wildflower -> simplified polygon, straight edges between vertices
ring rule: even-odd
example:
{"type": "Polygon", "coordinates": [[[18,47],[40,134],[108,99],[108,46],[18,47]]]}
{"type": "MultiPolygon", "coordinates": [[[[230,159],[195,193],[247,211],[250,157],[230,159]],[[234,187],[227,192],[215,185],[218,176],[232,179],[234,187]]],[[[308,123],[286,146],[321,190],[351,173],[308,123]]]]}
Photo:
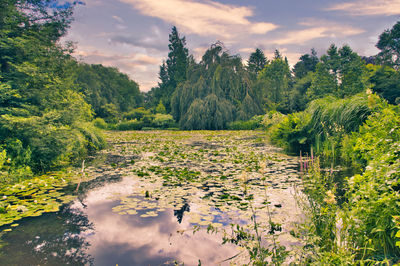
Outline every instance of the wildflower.
{"type": "Polygon", "coordinates": [[[264,161],[259,164],[260,168],[260,173],[262,174],[266,173],[267,165],[265,161],[264,161]]]}
{"type": "Polygon", "coordinates": [[[336,202],[334,193],[330,190],[326,192],[326,199],[325,197],[324,202],[326,202],[328,204],[335,204],[336,202]]]}
{"type": "Polygon", "coordinates": [[[247,173],[244,171],[242,171],[241,175],[239,177],[245,184],[247,181],[247,173]]]}

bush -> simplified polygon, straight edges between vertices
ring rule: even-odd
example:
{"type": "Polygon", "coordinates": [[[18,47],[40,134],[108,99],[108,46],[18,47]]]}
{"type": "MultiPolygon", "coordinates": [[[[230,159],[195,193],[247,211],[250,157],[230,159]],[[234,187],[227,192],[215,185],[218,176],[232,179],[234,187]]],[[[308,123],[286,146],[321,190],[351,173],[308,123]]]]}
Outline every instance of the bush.
{"type": "Polygon", "coordinates": [[[176,124],[172,116],[173,115],[165,114],[158,113],[154,115],[154,119],[152,122],[153,127],[159,128],[163,128],[163,129],[176,126],[176,124]]]}
{"type": "Polygon", "coordinates": [[[3,147],[7,152],[11,161],[11,168],[30,166],[34,172],[41,172],[60,167],[65,166],[72,162],[79,160],[88,154],[88,152],[98,149],[104,146],[104,141],[100,134],[90,122],[77,122],[71,125],[58,125],[50,119],[58,119],[57,113],[51,113],[42,117],[31,117],[27,118],[4,115],[0,117],[0,136],[13,136],[13,138],[6,137],[3,141],[3,147]]]}
{"type": "Polygon", "coordinates": [[[247,120],[249,121],[236,121],[228,123],[227,128],[230,130],[253,130],[260,127],[260,125],[257,121],[251,120],[247,120]]]}
{"type": "Polygon", "coordinates": [[[268,129],[273,126],[279,123],[284,119],[285,115],[277,111],[269,111],[264,117],[263,115],[262,123],[261,121],[263,127],[266,129],[268,129]]]}
{"type": "Polygon", "coordinates": [[[346,99],[340,99],[330,96],[312,101],[304,112],[291,114],[286,117],[279,113],[275,112],[270,112],[264,117],[263,124],[269,131],[272,141],[289,151],[297,152],[301,151],[308,151],[312,148],[317,155],[323,155],[325,162],[328,158],[334,160],[339,159],[342,142],[346,135],[358,129],[368,117],[373,112],[382,108],[383,102],[377,95],[362,93],[346,99]]]}
{"type": "Polygon", "coordinates": [[[262,127],[262,121],[264,116],[262,115],[258,115],[260,116],[255,116],[250,119],[251,120],[245,121],[241,121],[241,120],[228,123],[227,128],[230,130],[254,130],[258,128],[262,127]]]}
{"type": "Polygon", "coordinates": [[[91,123],[78,123],[74,126],[82,133],[86,140],[87,149],[90,153],[91,152],[102,149],[106,146],[106,142],[104,137],[100,131],[91,123]]]}
{"type": "Polygon", "coordinates": [[[103,118],[104,118],[107,123],[113,123],[117,122],[120,117],[120,114],[117,107],[112,103],[108,103],[100,108],[98,115],[103,118]]]}
{"type": "Polygon", "coordinates": [[[108,125],[107,124],[104,120],[104,119],[97,117],[99,118],[94,119],[93,121],[93,125],[98,128],[103,129],[108,129],[108,125]]]}
{"type": "Polygon", "coordinates": [[[145,116],[147,115],[151,115],[151,112],[142,107],[139,107],[129,112],[124,114],[123,117],[124,119],[131,120],[135,120],[135,119],[139,121],[140,120],[145,116]]]}
{"type": "Polygon", "coordinates": [[[288,151],[293,151],[308,150],[311,140],[309,136],[309,124],[311,120],[311,115],[306,112],[296,113],[290,114],[284,117],[281,122],[271,127],[269,131],[271,141],[276,144],[284,148],[288,151]]]}
{"type": "Polygon", "coordinates": [[[320,171],[311,171],[306,179],[306,191],[311,207],[319,206],[324,207],[311,210],[312,224],[314,228],[312,232],[313,236],[309,238],[312,246],[321,248],[315,260],[319,262],[326,261],[336,258],[340,251],[348,251],[346,258],[352,260],[351,265],[379,265],[383,264],[392,265],[400,260],[400,252],[398,240],[399,232],[397,217],[399,212],[400,192],[400,106],[392,106],[382,103],[379,109],[372,114],[368,118],[358,131],[346,136],[342,141],[345,154],[350,160],[354,160],[366,169],[361,173],[344,180],[345,192],[345,202],[340,206],[336,205],[334,193],[337,184],[331,182],[333,177],[322,179],[320,171]],[[322,219],[329,217],[329,224],[322,219]],[[332,229],[325,226],[331,224],[332,229]]]}
{"type": "Polygon", "coordinates": [[[133,120],[129,120],[131,121],[126,121],[118,123],[116,126],[116,130],[126,131],[129,130],[140,130],[144,127],[144,123],[141,121],[133,120]]]}

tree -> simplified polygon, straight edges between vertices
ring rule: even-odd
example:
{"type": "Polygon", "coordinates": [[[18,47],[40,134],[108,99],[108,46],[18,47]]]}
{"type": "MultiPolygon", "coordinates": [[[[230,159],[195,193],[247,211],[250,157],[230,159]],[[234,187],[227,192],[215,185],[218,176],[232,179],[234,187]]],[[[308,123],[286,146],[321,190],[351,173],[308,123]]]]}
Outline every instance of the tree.
{"type": "Polygon", "coordinates": [[[155,108],[161,99],[165,106],[168,113],[172,112],[171,111],[171,97],[176,89],[178,85],[186,80],[186,73],[189,66],[190,60],[188,50],[185,46],[186,46],[186,41],[185,37],[180,37],[177,28],[174,26],[169,37],[169,51],[167,60],[160,66],[159,77],[160,81],[157,87],[153,88],[152,91],[153,99],[151,101],[155,108]]]}
{"type": "Polygon", "coordinates": [[[0,145],[11,157],[11,161],[19,163],[11,167],[26,169],[30,167],[36,172],[45,171],[54,167],[65,165],[84,156],[91,150],[98,148],[102,145],[101,139],[89,122],[92,118],[93,114],[91,107],[85,100],[73,81],[75,62],[70,55],[71,46],[61,46],[58,41],[68,28],[71,21],[73,4],[58,5],[55,1],[45,0],[5,0],[0,3],[0,86],[1,93],[0,124],[0,145]]]}
{"type": "Polygon", "coordinates": [[[143,96],[139,90],[139,86],[136,82],[131,80],[126,74],[121,73],[118,69],[111,67],[106,67],[102,65],[96,64],[91,65],[83,63],[79,63],[74,66],[73,75],[74,73],[74,84],[78,87],[80,92],[84,95],[87,102],[92,105],[96,115],[107,120],[109,119],[114,120],[114,114],[120,114],[124,112],[128,112],[135,108],[140,107],[143,103],[143,96]],[[109,104],[111,104],[115,107],[115,112],[104,112],[104,107],[109,104]]]}
{"type": "Polygon", "coordinates": [[[196,98],[191,105],[189,109],[181,123],[182,128],[189,130],[197,129],[218,130],[225,129],[229,122],[233,121],[233,107],[229,101],[223,99],[219,99],[215,94],[211,94],[203,99],[196,98]]]}
{"type": "Polygon", "coordinates": [[[168,55],[168,58],[166,62],[169,81],[171,87],[175,88],[178,84],[186,79],[186,70],[188,66],[188,49],[184,46],[186,45],[186,41],[185,37],[180,38],[177,28],[174,26],[170,35],[169,36],[169,40],[170,44],[168,46],[170,51],[168,55]]]}
{"type": "Polygon", "coordinates": [[[367,66],[372,72],[371,76],[369,80],[371,82],[373,91],[378,94],[385,99],[391,104],[400,104],[400,72],[397,71],[387,66],[377,66],[369,65],[367,66]]]}
{"type": "Polygon", "coordinates": [[[156,113],[162,114],[166,114],[166,109],[162,102],[162,100],[160,100],[160,101],[156,108],[156,113]]]}
{"type": "Polygon", "coordinates": [[[399,69],[400,65],[400,20],[390,30],[388,29],[383,32],[379,37],[378,44],[377,42],[376,46],[380,51],[378,56],[382,64],[394,67],[395,69],[399,69]]]}
{"type": "Polygon", "coordinates": [[[340,79],[340,85],[338,93],[338,97],[344,97],[353,95],[366,90],[367,86],[367,82],[368,78],[365,63],[362,59],[357,53],[353,52],[349,46],[346,45],[339,49],[340,63],[339,71],[340,79]]]}
{"type": "Polygon", "coordinates": [[[251,86],[251,79],[249,73],[242,64],[242,59],[236,55],[231,55],[224,49],[223,44],[218,42],[212,45],[204,54],[201,61],[197,64],[192,62],[187,71],[187,80],[179,84],[172,97],[172,113],[183,129],[225,129],[228,123],[237,119],[246,119],[258,114],[262,113],[261,105],[259,102],[258,91],[251,86]]]}
{"type": "Polygon", "coordinates": [[[350,96],[365,90],[367,86],[367,80],[368,78],[365,63],[360,56],[356,53],[347,45],[345,45],[339,49],[334,45],[332,44],[327,51],[327,53],[321,57],[320,67],[317,66],[315,79],[318,77],[322,80],[313,80],[312,87],[309,95],[313,95],[314,98],[324,97],[323,96],[324,91],[329,94],[334,93],[335,96],[340,97],[350,96]],[[318,86],[323,86],[319,88],[318,86]]]}
{"type": "Polygon", "coordinates": [[[267,64],[267,60],[263,52],[263,51],[258,48],[250,55],[248,62],[248,66],[247,67],[248,71],[252,73],[257,75],[265,66],[267,64]]]}
{"type": "Polygon", "coordinates": [[[281,111],[288,111],[285,106],[287,106],[288,97],[291,89],[290,86],[292,77],[291,76],[289,65],[287,61],[283,59],[278,50],[276,50],[275,54],[275,59],[270,62],[260,73],[258,77],[259,82],[263,83],[264,97],[269,104],[271,108],[275,108],[282,109],[281,111]]]}
{"type": "Polygon", "coordinates": [[[300,79],[306,76],[308,72],[313,72],[316,70],[316,66],[319,61],[315,49],[311,49],[311,54],[305,54],[301,56],[298,62],[294,65],[293,72],[295,76],[296,79],[300,79]]]}
{"type": "Polygon", "coordinates": [[[316,65],[316,70],[312,77],[311,85],[307,91],[307,95],[311,100],[324,97],[328,95],[336,95],[338,86],[337,84],[336,77],[330,71],[327,64],[321,62],[316,65]]]}

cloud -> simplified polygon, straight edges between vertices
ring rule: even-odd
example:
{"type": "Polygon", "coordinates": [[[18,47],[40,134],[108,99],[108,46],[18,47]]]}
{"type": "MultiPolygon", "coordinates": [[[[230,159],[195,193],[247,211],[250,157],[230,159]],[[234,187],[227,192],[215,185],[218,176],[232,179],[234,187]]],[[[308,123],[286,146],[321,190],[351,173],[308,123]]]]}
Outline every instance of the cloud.
{"type": "Polygon", "coordinates": [[[400,0],[371,0],[367,1],[363,0],[358,0],[354,2],[346,2],[339,4],[335,4],[325,10],[332,11],[344,11],[352,15],[365,16],[377,16],[382,15],[387,16],[396,15],[400,15],[400,0]]]}
{"type": "Polygon", "coordinates": [[[111,67],[117,67],[122,72],[127,74],[132,79],[138,82],[142,91],[148,91],[158,83],[154,80],[154,73],[157,73],[159,64],[161,64],[162,58],[151,56],[141,53],[120,54],[112,52],[108,50],[102,50],[92,46],[79,46],[73,54],[87,63],[96,64],[100,64],[111,67]]]}
{"type": "Polygon", "coordinates": [[[202,57],[207,50],[208,49],[211,47],[209,46],[202,45],[204,46],[200,46],[193,49],[195,59],[198,61],[199,61],[203,58],[202,57]]]}
{"type": "Polygon", "coordinates": [[[116,35],[109,38],[109,42],[112,44],[125,44],[148,49],[153,49],[159,51],[166,51],[168,48],[164,41],[162,41],[158,38],[154,37],[149,37],[143,38],[141,39],[136,36],[128,35],[116,35]]]}
{"type": "Polygon", "coordinates": [[[339,24],[335,22],[326,21],[326,20],[307,19],[299,23],[299,25],[309,27],[301,30],[287,32],[282,38],[277,39],[272,42],[279,45],[290,44],[304,44],[312,40],[319,38],[324,38],[328,37],[333,38],[346,37],[360,34],[366,31],[365,30],[346,25],[339,24]],[[320,26],[314,26],[318,24],[320,26]]]}
{"type": "Polygon", "coordinates": [[[145,36],[147,37],[142,37],[137,35],[118,33],[120,34],[108,34],[109,39],[108,40],[110,44],[117,44],[128,45],[145,49],[145,50],[149,50],[149,53],[160,52],[166,52],[168,49],[166,42],[167,41],[166,36],[162,36],[160,29],[156,26],[152,26],[150,32],[145,36]]]}
{"type": "Polygon", "coordinates": [[[248,53],[249,54],[254,52],[255,50],[255,48],[245,47],[244,48],[240,48],[239,51],[240,52],[244,53],[248,53]]]}
{"type": "Polygon", "coordinates": [[[115,15],[113,16],[111,17],[120,23],[124,23],[124,20],[120,17],[115,15]]]}
{"type": "Polygon", "coordinates": [[[250,32],[256,34],[264,34],[277,28],[278,27],[274,24],[270,23],[266,23],[262,22],[264,23],[258,23],[252,24],[250,28],[250,32]]]}
{"type": "Polygon", "coordinates": [[[122,2],[129,4],[134,8],[138,10],[144,15],[155,17],[163,20],[184,29],[188,33],[197,34],[203,36],[208,36],[212,35],[225,38],[232,38],[237,35],[247,32],[251,34],[264,34],[277,28],[278,26],[274,24],[266,22],[258,22],[260,23],[251,22],[248,18],[253,16],[253,10],[248,7],[223,4],[209,0],[200,1],[190,0],[119,0],[122,2]]]}

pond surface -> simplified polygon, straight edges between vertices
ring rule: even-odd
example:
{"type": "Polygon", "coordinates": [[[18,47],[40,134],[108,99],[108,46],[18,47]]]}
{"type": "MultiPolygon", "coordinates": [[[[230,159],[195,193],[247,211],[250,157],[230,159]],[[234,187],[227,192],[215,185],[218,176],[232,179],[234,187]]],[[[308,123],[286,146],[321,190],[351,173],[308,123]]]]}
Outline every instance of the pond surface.
{"type": "MultiPolygon", "coordinates": [[[[196,131],[188,132],[176,131],[151,131],[147,132],[107,132],[110,147],[97,156],[95,161],[85,172],[94,180],[80,185],[77,199],[71,203],[63,206],[59,211],[20,220],[19,225],[10,232],[2,232],[0,260],[0,265],[173,265],[178,262],[197,266],[200,260],[203,265],[227,264],[232,263],[245,264],[248,260],[243,249],[232,244],[222,244],[223,232],[230,232],[231,224],[238,224],[250,230],[252,226],[251,216],[255,216],[261,228],[267,233],[269,218],[283,226],[277,240],[290,250],[300,242],[289,234],[294,223],[301,222],[302,215],[295,199],[299,182],[297,158],[285,155],[278,149],[267,144],[265,137],[261,132],[247,131],[196,131]],[[225,261],[238,254],[234,259],[225,261]]],[[[69,189],[73,194],[75,187],[69,189]]]]}

